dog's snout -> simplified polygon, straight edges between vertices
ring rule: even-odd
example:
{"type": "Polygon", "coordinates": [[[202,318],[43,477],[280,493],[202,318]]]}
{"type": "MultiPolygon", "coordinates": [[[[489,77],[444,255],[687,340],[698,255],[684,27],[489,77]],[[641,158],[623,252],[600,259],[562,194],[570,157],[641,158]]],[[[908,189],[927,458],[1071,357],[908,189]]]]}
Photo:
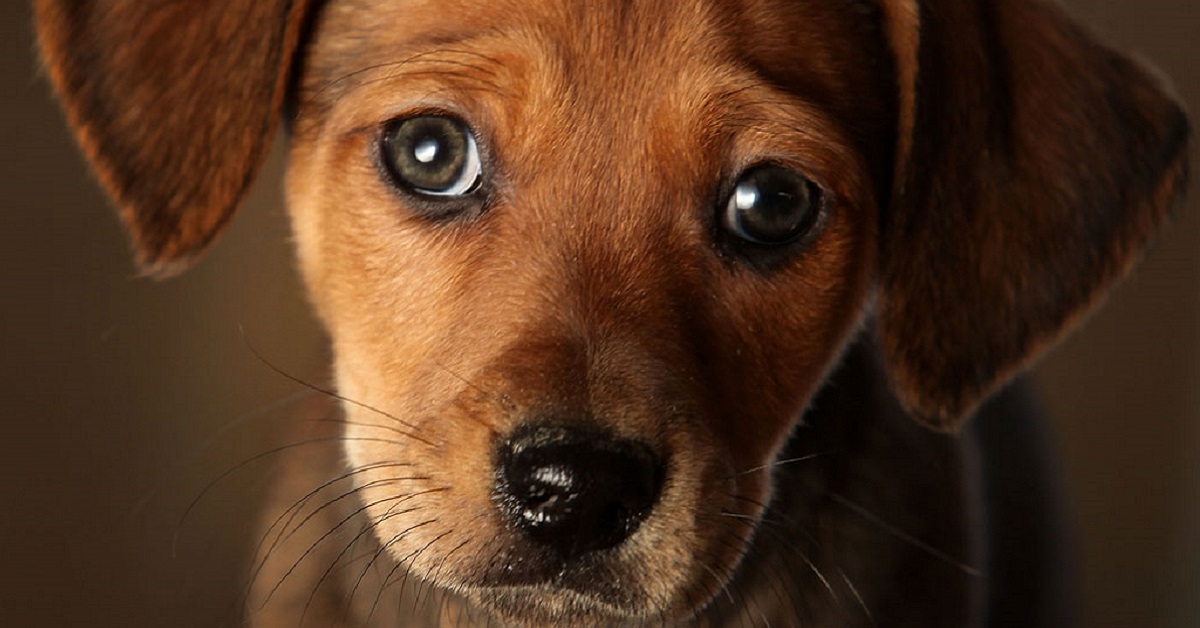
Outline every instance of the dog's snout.
{"type": "Polygon", "coordinates": [[[535,542],[550,547],[568,559],[584,553],[614,547],[630,536],[651,511],[658,497],[662,482],[661,463],[648,447],[639,442],[615,438],[600,432],[575,428],[542,426],[522,430],[501,444],[498,459],[497,503],[508,520],[535,542]]]}

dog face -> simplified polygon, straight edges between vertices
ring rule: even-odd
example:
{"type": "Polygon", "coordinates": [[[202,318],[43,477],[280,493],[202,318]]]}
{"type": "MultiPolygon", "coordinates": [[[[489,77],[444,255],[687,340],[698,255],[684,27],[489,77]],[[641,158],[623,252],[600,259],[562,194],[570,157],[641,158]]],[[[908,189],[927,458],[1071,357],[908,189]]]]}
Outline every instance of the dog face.
{"type": "Polygon", "coordinates": [[[287,194],[303,276],[334,345],[338,392],[347,399],[344,453],[384,553],[417,576],[468,598],[513,625],[681,620],[693,616],[729,581],[772,497],[771,464],[827,372],[868,316],[897,395],[917,419],[948,429],[1039,351],[1126,269],[1182,186],[1187,127],[1178,109],[1137,67],[1093,43],[1057,11],[1038,2],[864,1],[515,2],[334,0],[324,3],[246,2],[243,9],[39,2],[40,37],[49,68],[85,149],[131,225],[144,262],[164,271],[209,243],[243,194],[285,100],[291,115],[287,194]]]}
{"type": "MultiPolygon", "coordinates": [[[[684,4],[665,21],[644,6],[520,2],[458,4],[434,11],[402,3],[384,11],[363,3],[332,4],[316,23],[298,98],[288,191],[304,275],[334,340],[339,391],[387,411],[397,422],[364,407],[349,407],[349,461],[356,468],[391,460],[411,461],[417,481],[379,484],[362,493],[395,559],[410,556],[415,573],[464,590],[500,611],[547,619],[566,613],[631,618],[687,616],[728,578],[769,493],[769,462],[861,315],[874,256],[877,177],[890,159],[890,146],[870,147],[867,138],[886,137],[893,109],[877,68],[868,62],[882,47],[842,11],[821,10],[778,23],[769,12],[684,4]],[[646,468],[613,481],[645,485],[645,504],[627,495],[610,495],[611,507],[646,511],[611,524],[636,530],[582,532],[544,544],[510,508],[504,455],[539,428],[551,443],[586,439],[601,450],[623,443],[644,452],[646,468]],[[480,170],[463,194],[422,193],[405,178],[406,125],[445,125],[427,134],[460,133],[471,142],[440,139],[446,150],[476,151],[480,170]],[[785,66],[761,43],[797,33],[836,33],[836,44],[785,66]],[[806,194],[780,206],[777,216],[736,215],[738,194],[806,194]],[[784,90],[802,78],[834,108],[784,90]],[[423,497],[396,508],[395,496],[417,494],[423,497]],[[608,552],[576,550],[611,543],[624,539],[608,552]],[[425,17],[397,31],[407,12],[425,17]],[[368,66],[346,66],[346,59],[371,60],[368,66]],[[476,25],[446,40],[460,23],[476,25]]],[[[367,484],[395,474],[382,467],[358,477],[367,484]]],[[[580,457],[601,456],[586,446],[561,445],[580,457]]],[[[616,452],[610,464],[637,466],[616,452]]]]}

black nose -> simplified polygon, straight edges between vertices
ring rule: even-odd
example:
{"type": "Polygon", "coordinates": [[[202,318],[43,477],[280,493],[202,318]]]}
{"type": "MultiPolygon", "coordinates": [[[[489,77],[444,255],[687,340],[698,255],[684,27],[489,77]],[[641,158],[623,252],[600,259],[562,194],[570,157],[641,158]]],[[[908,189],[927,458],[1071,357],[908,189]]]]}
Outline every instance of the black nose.
{"type": "Polygon", "coordinates": [[[532,540],[556,550],[565,558],[616,546],[630,536],[649,513],[658,497],[662,481],[661,465],[646,446],[634,441],[617,439],[601,432],[569,427],[539,426],[519,430],[500,445],[496,499],[503,513],[532,540]]]}

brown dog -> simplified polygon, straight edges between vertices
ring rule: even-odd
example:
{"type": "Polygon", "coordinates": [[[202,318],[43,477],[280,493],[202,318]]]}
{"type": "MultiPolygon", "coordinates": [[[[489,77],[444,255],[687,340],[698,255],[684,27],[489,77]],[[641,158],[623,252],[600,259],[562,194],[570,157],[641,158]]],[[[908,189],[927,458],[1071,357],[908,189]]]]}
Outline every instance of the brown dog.
{"type": "Polygon", "coordinates": [[[37,17],[43,57],[80,142],[132,232],[141,261],[154,275],[175,272],[210,244],[245,195],[281,116],[289,134],[288,198],[303,276],[332,339],[343,420],[336,434],[307,434],[324,449],[302,448],[281,483],[251,593],[251,619],[257,626],[607,625],[919,626],[1022,625],[1057,622],[1055,580],[1035,533],[1050,517],[1037,505],[1020,472],[1029,410],[1007,392],[980,417],[995,429],[976,458],[976,434],[946,435],[1049,345],[1126,271],[1184,186],[1188,125],[1179,108],[1143,68],[1097,44],[1058,9],[1040,0],[240,0],[199,4],[161,0],[38,0],[37,17]],[[1013,521],[1026,523],[1034,538],[1009,533],[1013,521]]]}

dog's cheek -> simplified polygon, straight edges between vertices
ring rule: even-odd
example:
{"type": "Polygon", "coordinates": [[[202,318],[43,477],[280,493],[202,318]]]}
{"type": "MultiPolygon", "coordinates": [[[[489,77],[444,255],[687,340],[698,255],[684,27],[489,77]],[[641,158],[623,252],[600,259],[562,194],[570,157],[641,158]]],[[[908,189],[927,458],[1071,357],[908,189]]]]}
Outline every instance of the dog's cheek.
{"type": "Polygon", "coordinates": [[[718,284],[720,308],[710,313],[721,338],[714,348],[717,363],[728,366],[715,376],[724,409],[713,430],[732,445],[739,467],[748,468],[769,463],[779,447],[862,320],[869,294],[870,274],[874,264],[871,213],[847,206],[835,208],[819,238],[791,263],[773,274],[730,273],[718,284]]]}
{"type": "MultiPolygon", "coordinates": [[[[430,366],[444,361],[441,356],[454,355],[447,322],[457,320],[462,296],[453,288],[472,248],[447,230],[417,223],[407,217],[396,193],[382,185],[376,170],[363,156],[369,154],[362,140],[338,143],[299,137],[291,149],[287,188],[298,261],[311,299],[332,338],[337,392],[346,398],[342,448],[349,470],[353,472],[365,514],[377,523],[376,536],[398,560],[431,543],[429,551],[409,559],[417,576],[426,574],[453,545],[470,544],[492,536],[488,514],[490,475],[485,462],[490,456],[489,433],[469,416],[470,408],[446,403],[458,397],[462,383],[430,366]]],[[[451,559],[440,565],[440,578],[451,577],[457,564],[451,559]]],[[[464,560],[476,554],[462,549],[464,560]]]]}
{"type": "Polygon", "coordinates": [[[321,254],[324,247],[320,217],[322,180],[314,175],[312,163],[314,148],[310,143],[294,137],[289,149],[285,184],[286,206],[288,211],[294,251],[307,295],[317,314],[326,325],[328,320],[324,305],[325,299],[321,298],[325,285],[321,254]]]}
{"type": "Polygon", "coordinates": [[[343,392],[362,396],[361,402],[383,404],[405,393],[413,366],[428,361],[429,353],[442,348],[436,332],[453,319],[458,295],[455,279],[468,262],[472,247],[454,229],[420,220],[404,203],[403,197],[384,182],[371,158],[370,133],[341,138],[316,137],[293,147],[288,176],[288,192],[298,259],[311,298],[332,339],[343,392]]]}
{"type": "MultiPolygon", "coordinates": [[[[490,442],[485,431],[469,430],[458,433],[450,441],[447,434],[421,428],[421,422],[412,421],[412,433],[406,421],[387,422],[371,412],[359,409],[349,412],[350,423],[346,430],[346,452],[349,469],[370,469],[356,476],[359,499],[367,517],[373,523],[375,536],[395,564],[403,564],[415,577],[452,588],[480,569],[477,559],[482,552],[495,550],[500,528],[497,514],[490,507],[491,472],[487,465],[476,464],[481,454],[486,461],[490,442]],[[414,434],[419,440],[412,439],[404,434],[414,434]]],[[[437,420],[454,424],[459,418],[452,414],[437,420]]]]}

